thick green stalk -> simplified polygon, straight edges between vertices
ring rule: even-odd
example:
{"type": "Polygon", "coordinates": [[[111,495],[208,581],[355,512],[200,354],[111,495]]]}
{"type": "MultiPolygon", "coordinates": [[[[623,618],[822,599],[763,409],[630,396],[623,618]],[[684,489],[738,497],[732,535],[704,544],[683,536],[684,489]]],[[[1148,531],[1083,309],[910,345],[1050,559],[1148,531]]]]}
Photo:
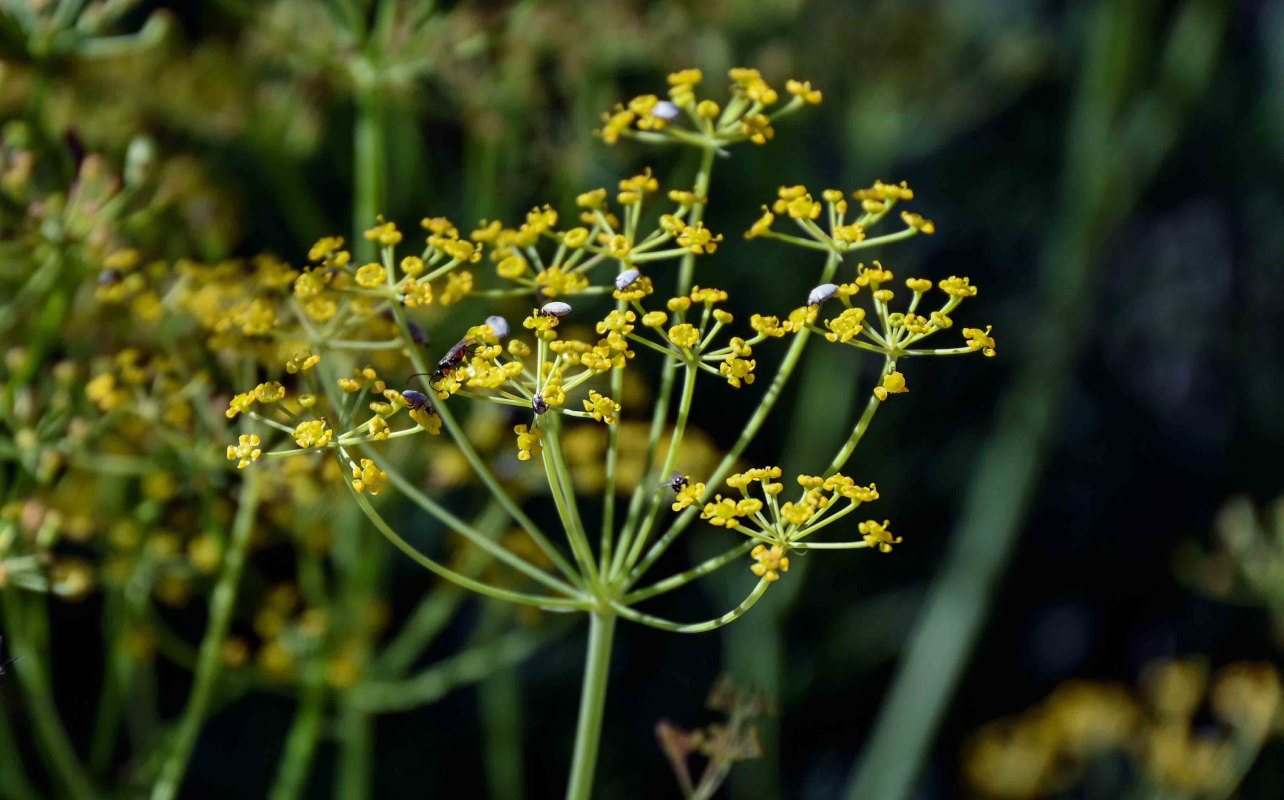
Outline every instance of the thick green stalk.
{"type": "Polygon", "coordinates": [[[303,697],[288,734],[274,784],[269,794],[269,800],[293,800],[301,796],[306,787],[309,771],[319,738],[324,717],[326,690],[323,675],[317,665],[312,665],[307,677],[303,697]]]}
{"type": "Polygon", "coordinates": [[[239,507],[234,521],[220,573],[211,596],[209,622],[199,650],[193,688],[184,711],[173,736],[170,750],[151,793],[151,800],[172,800],[177,796],[189,761],[205,717],[221,665],[221,653],[229,628],[259,501],[259,474],[253,469],[244,473],[239,507]]]}
{"type": "Polygon", "coordinates": [[[588,642],[570,779],[566,795],[566,800],[590,800],[602,728],[616,615],[608,610],[591,613],[588,642]]]}
{"type": "Polygon", "coordinates": [[[371,79],[356,93],[356,117],[354,129],[354,168],[355,196],[353,210],[353,235],[352,248],[358,263],[375,260],[376,244],[364,238],[363,232],[375,224],[377,216],[386,211],[383,207],[386,201],[387,170],[384,107],[380,88],[371,79]]]}
{"type": "Polygon", "coordinates": [[[354,702],[356,698],[353,694],[351,699],[342,703],[339,718],[339,740],[338,776],[334,786],[334,800],[364,800],[369,796],[372,774],[371,764],[374,745],[374,720],[369,713],[360,709],[354,702]]]}

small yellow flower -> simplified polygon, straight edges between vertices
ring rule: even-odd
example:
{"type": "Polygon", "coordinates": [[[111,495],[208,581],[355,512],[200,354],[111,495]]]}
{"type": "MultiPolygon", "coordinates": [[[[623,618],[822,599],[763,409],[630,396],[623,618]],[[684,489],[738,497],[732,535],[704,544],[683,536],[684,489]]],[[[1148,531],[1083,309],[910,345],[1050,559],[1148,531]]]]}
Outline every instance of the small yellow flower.
{"type": "Polygon", "coordinates": [[[308,254],[309,261],[321,261],[342,248],[344,243],[343,237],[328,236],[320,239],[313,245],[308,254]]]}
{"type": "Polygon", "coordinates": [[[837,317],[825,321],[824,325],[830,331],[824,335],[829,342],[849,342],[863,330],[863,323],[866,313],[863,308],[854,307],[846,309],[837,317]]]}
{"type": "Polygon", "coordinates": [[[657,328],[662,326],[668,322],[668,315],[662,311],[653,311],[645,313],[640,322],[646,327],[657,328]]]}
{"type": "Polygon", "coordinates": [[[707,503],[701,513],[701,518],[709,521],[712,525],[720,527],[733,527],[738,523],[739,511],[735,500],[717,495],[714,501],[707,503]]]}
{"type": "Polygon", "coordinates": [[[693,505],[704,493],[706,487],[704,483],[692,483],[688,476],[683,476],[685,483],[678,491],[674,501],[671,506],[673,511],[681,511],[693,505]]]}
{"type": "Polygon", "coordinates": [[[869,547],[877,549],[881,552],[886,553],[891,552],[893,544],[898,544],[902,541],[902,537],[894,536],[887,528],[890,523],[885,519],[881,524],[874,520],[868,520],[859,524],[858,529],[869,547]]]}
{"type": "Polygon", "coordinates": [[[359,466],[352,465],[352,486],[358,492],[368,492],[371,496],[380,494],[388,479],[387,473],[376,466],[374,461],[367,458],[362,458],[359,466]]]}
{"type": "Polygon", "coordinates": [[[723,238],[721,234],[716,235],[704,227],[702,222],[697,222],[694,226],[685,226],[677,236],[678,244],[696,254],[712,253],[716,251],[718,244],[723,238]]]}
{"type": "Polygon", "coordinates": [[[310,420],[299,423],[293,432],[293,436],[298,445],[303,448],[314,448],[326,446],[333,437],[333,431],[327,427],[324,420],[310,420]]]}
{"type": "Polygon", "coordinates": [[[823,95],[821,91],[812,88],[810,81],[801,81],[790,79],[786,81],[786,89],[788,93],[800,98],[806,103],[812,105],[817,105],[821,103],[823,99],[823,95]]]}
{"type": "Polygon", "coordinates": [[[244,469],[252,462],[258,460],[262,454],[260,437],[254,434],[243,434],[239,436],[237,445],[228,445],[226,453],[227,460],[237,461],[237,469],[244,469]]]}
{"type": "Polygon", "coordinates": [[[697,285],[691,290],[690,297],[692,303],[700,303],[711,305],[726,302],[728,298],[727,292],[720,289],[705,287],[701,287],[697,285]]]}
{"type": "Polygon", "coordinates": [[[368,434],[371,438],[379,441],[383,441],[388,439],[391,433],[390,427],[386,420],[381,416],[371,417],[367,424],[367,430],[368,434]]]}
{"type": "Polygon", "coordinates": [[[912,291],[916,293],[922,293],[930,290],[932,286],[931,280],[920,278],[910,278],[905,281],[907,287],[912,291]]]}
{"type": "Polygon", "coordinates": [[[600,188],[582,193],[576,197],[576,206],[591,210],[601,210],[604,206],[607,195],[606,188],[600,188]]]}
{"type": "Polygon", "coordinates": [[[763,214],[750,228],[745,234],[745,239],[752,239],[756,238],[769,230],[774,221],[775,216],[766,206],[762,206],[763,214]]]}
{"type": "Polygon", "coordinates": [[[526,461],[542,453],[542,449],[539,443],[543,433],[538,427],[529,427],[524,424],[518,424],[512,430],[517,434],[518,454],[518,460],[526,461]]]}
{"type": "Polygon", "coordinates": [[[618,259],[622,259],[628,256],[632,248],[632,244],[627,237],[618,234],[610,238],[607,248],[611,256],[618,259]]]}
{"type": "Polygon", "coordinates": [[[370,263],[361,267],[357,270],[355,278],[358,285],[367,289],[373,289],[385,285],[387,277],[386,271],[383,266],[377,263],[370,263]]]}
{"type": "Polygon", "coordinates": [[[424,271],[426,266],[422,258],[413,255],[404,257],[400,263],[400,268],[403,274],[412,277],[416,277],[424,271]]]}
{"type": "Polygon", "coordinates": [[[743,135],[755,144],[762,145],[774,137],[774,130],[770,123],[770,118],[763,113],[745,115],[741,121],[743,135]]]}
{"type": "Polygon", "coordinates": [[[952,276],[947,279],[942,280],[938,283],[938,287],[944,292],[949,295],[961,299],[976,296],[977,292],[977,287],[970,285],[970,280],[966,277],[960,277],[952,276]]]}
{"type": "Polygon", "coordinates": [[[789,559],[784,550],[778,545],[768,547],[764,544],[759,544],[751,551],[751,555],[757,562],[750,567],[752,573],[769,582],[773,582],[779,579],[781,572],[787,572],[789,568],[789,559]]]}
{"type": "Polygon", "coordinates": [[[447,277],[447,286],[441,291],[440,300],[441,305],[450,305],[461,300],[473,290],[473,274],[468,270],[463,271],[450,273],[447,277]]]}
{"type": "Polygon", "coordinates": [[[286,372],[293,375],[307,371],[320,362],[320,355],[305,353],[294,357],[285,363],[286,372]]]}
{"type": "MultiPolygon", "coordinates": [[[[255,397],[253,393],[240,393],[233,397],[225,414],[227,418],[231,419],[236,417],[239,413],[248,413],[252,408],[255,401],[255,397]]],[[[95,379],[97,381],[107,377],[114,385],[114,379],[109,374],[95,379]]],[[[96,388],[92,380],[87,387],[87,393],[90,391],[91,387],[96,388]]],[[[90,399],[95,399],[93,395],[90,395],[90,399]]]]}
{"type": "Polygon", "coordinates": [[[918,214],[906,211],[901,214],[902,220],[911,228],[925,234],[933,234],[935,231],[934,223],[918,214]]]}
{"type": "Polygon", "coordinates": [[[511,280],[519,277],[524,274],[527,268],[527,262],[522,256],[514,254],[502,259],[496,266],[497,273],[500,277],[511,280]]]}
{"type": "Polygon", "coordinates": [[[618,422],[618,416],[621,406],[609,397],[603,395],[596,391],[591,391],[588,399],[584,400],[583,404],[586,411],[591,413],[595,420],[604,422],[609,425],[618,422]]]}
{"type": "Polygon", "coordinates": [[[382,246],[393,246],[401,242],[402,236],[393,222],[383,222],[381,219],[381,223],[365,231],[363,235],[366,239],[376,241],[382,246]]]}
{"type": "Polygon", "coordinates": [[[750,317],[750,326],[757,332],[765,336],[776,338],[784,337],[790,331],[781,325],[779,318],[775,316],[767,316],[755,314],[750,317]]]}
{"type": "Polygon", "coordinates": [[[719,367],[720,374],[724,376],[732,387],[740,388],[742,384],[752,384],[755,378],[754,371],[757,360],[740,358],[733,352],[726,357],[719,367]]]}
{"type": "Polygon", "coordinates": [[[883,377],[882,385],[874,388],[874,393],[880,401],[886,400],[889,394],[902,393],[908,392],[908,390],[904,376],[898,371],[894,371],[883,377]]]}
{"type": "Polygon", "coordinates": [[[699,330],[689,323],[682,323],[671,328],[668,332],[668,337],[671,342],[679,347],[690,348],[696,345],[699,340],[699,330]]]}
{"type": "Polygon", "coordinates": [[[993,357],[996,353],[994,340],[990,335],[993,326],[987,326],[985,330],[973,328],[964,328],[962,332],[967,342],[967,346],[974,351],[980,350],[985,357],[993,357]]]}
{"type": "Polygon", "coordinates": [[[284,386],[279,382],[273,381],[259,384],[254,390],[254,399],[261,403],[268,404],[277,402],[283,399],[285,395],[285,391],[284,386]]]}
{"type": "Polygon", "coordinates": [[[440,417],[431,408],[416,408],[409,411],[409,415],[417,424],[431,435],[439,435],[441,430],[442,422],[440,417]]]}

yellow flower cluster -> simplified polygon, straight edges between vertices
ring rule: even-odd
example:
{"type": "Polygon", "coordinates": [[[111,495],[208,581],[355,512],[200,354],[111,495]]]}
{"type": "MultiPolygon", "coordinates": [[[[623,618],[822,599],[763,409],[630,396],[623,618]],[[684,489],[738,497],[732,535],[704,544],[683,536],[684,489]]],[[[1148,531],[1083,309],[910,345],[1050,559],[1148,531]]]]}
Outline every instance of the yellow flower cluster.
{"type": "Polygon", "coordinates": [[[758,70],[750,68],[734,68],[729,71],[731,95],[725,106],[711,99],[697,99],[696,89],[703,81],[703,73],[697,69],[685,69],[668,75],[668,100],[663,100],[653,94],[640,95],[602,115],[603,125],[596,133],[608,144],[614,144],[622,137],[631,137],[649,141],[673,141],[690,144],[708,142],[721,146],[746,140],[762,146],[774,136],[773,122],[806,105],[816,105],[822,102],[823,94],[808,82],[791,79],[785,82],[790,101],[779,109],[769,110],[780,102],[780,94],[766,81],[758,70]]]}
{"type": "Polygon", "coordinates": [[[790,561],[783,548],[778,545],[757,544],[751,552],[751,556],[757,562],[750,566],[751,572],[768,582],[773,582],[779,579],[781,572],[788,572],[790,561]]]}
{"type": "Polygon", "coordinates": [[[1138,692],[1117,684],[1072,680],[1057,687],[1043,702],[1016,717],[994,721],[977,730],[965,749],[965,776],[974,789],[998,800],[1025,800],[1074,789],[1091,762],[1101,757],[1128,757],[1138,778],[1136,790],[1162,790],[1175,796],[1194,797],[1230,796],[1237,782],[1236,757],[1261,746],[1281,708],[1281,680],[1274,665],[1241,661],[1223,668],[1209,685],[1208,664],[1202,657],[1155,662],[1144,669],[1138,692]],[[1219,726],[1200,721],[1204,706],[1219,726]]]}
{"type": "Polygon", "coordinates": [[[380,494],[388,479],[387,473],[377,467],[374,461],[367,458],[362,458],[360,464],[351,466],[353,488],[358,492],[367,493],[374,495],[380,494]]]}
{"type": "Polygon", "coordinates": [[[517,434],[518,460],[526,461],[542,453],[540,442],[543,433],[539,428],[518,423],[512,430],[517,434]]]}

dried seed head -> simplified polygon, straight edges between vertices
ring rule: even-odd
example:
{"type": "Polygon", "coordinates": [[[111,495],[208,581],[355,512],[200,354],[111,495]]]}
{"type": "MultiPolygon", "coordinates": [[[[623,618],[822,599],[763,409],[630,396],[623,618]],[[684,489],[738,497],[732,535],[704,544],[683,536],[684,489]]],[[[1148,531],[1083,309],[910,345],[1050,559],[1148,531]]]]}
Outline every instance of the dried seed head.
{"type": "Polygon", "coordinates": [[[536,414],[542,415],[548,411],[549,407],[547,403],[544,399],[541,394],[536,394],[532,399],[532,408],[536,414]]]}
{"type": "Polygon", "coordinates": [[[566,316],[572,311],[572,307],[567,303],[559,301],[553,301],[542,306],[539,312],[541,316],[551,316],[561,318],[566,316]]]}
{"type": "Polygon", "coordinates": [[[832,283],[826,283],[813,288],[809,294],[808,299],[808,305],[817,306],[834,296],[838,287],[832,283]]]}
{"type": "Polygon", "coordinates": [[[635,269],[628,269],[618,275],[615,280],[615,285],[616,289],[622,291],[626,289],[638,280],[641,276],[640,270],[635,269]]]}
{"type": "Polygon", "coordinates": [[[668,121],[672,121],[680,115],[681,111],[677,105],[667,100],[662,100],[653,107],[651,112],[652,116],[668,121]]]}
{"type": "Polygon", "coordinates": [[[497,337],[501,339],[508,337],[510,330],[508,322],[504,317],[497,315],[492,315],[485,318],[485,324],[491,327],[497,337]]]}

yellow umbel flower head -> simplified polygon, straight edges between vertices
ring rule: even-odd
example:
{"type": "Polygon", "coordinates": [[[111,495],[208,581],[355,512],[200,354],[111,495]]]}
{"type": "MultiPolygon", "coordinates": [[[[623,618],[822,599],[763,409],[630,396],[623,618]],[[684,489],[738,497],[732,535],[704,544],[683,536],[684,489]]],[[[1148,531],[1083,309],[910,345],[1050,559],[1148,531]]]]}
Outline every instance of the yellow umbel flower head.
{"type": "Polygon", "coordinates": [[[750,568],[753,573],[768,582],[773,582],[779,579],[781,572],[787,572],[789,568],[789,559],[784,550],[778,545],[768,546],[764,544],[759,544],[751,551],[751,555],[756,561],[750,568]]]}

